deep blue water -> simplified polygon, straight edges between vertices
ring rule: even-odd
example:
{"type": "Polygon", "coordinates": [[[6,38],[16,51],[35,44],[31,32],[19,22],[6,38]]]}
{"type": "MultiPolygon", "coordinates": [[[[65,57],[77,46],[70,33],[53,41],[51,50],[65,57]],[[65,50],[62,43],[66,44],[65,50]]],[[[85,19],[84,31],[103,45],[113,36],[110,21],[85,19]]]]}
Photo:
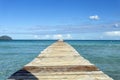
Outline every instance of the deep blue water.
{"type": "MultiPolygon", "coordinates": [[[[30,62],[32,60],[44,49],[55,41],[49,40],[15,40],[13,41],[0,41],[0,80],[5,80],[13,73],[21,68],[26,64],[30,62]]],[[[79,53],[87,59],[91,61],[93,63],[103,71],[110,76],[115,80],[119,80],[120,78],[120,41],[110,40],[101,40],[103,41],[95,40],[90,40],[92,41],[84,40],[85,41],[77,40],[72,40],[70,41],[65,41],[67,42],[73,46],[79,53]]]]}

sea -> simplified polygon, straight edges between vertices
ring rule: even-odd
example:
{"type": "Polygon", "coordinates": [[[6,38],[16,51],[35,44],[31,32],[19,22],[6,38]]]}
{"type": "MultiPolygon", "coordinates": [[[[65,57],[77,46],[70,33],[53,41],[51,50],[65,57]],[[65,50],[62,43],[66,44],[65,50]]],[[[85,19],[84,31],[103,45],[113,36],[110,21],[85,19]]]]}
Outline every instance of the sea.
{"type": "MultiPolygon", "coordinates": [[[[65,42],[69,43],[72,46],[85,58],[89,60],[91,63],[95,64],[98,68],[111,77],[115,80],[120,80],[120,40],[66,40],[65,42]]],[[[31,61],[43,50],[48,46],[57,41],[53,40],[13,40],[11,41],[0,41],[0,80],[5,80],[12,74],[23,67],[25,65],[31,61]]]]}

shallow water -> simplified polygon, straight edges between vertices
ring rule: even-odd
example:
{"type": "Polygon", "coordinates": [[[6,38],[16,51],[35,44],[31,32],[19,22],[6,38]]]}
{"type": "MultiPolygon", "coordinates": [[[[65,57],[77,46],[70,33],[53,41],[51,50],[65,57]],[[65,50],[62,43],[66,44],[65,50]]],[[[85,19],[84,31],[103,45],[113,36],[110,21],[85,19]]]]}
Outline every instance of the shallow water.
{"type": "MultiPolygon", "coordinates": [[[[40,52],[41,51],[54,42],[56,41],[44,40],[45,41],[39,40],[16,40],[14,41],[0,41],[0,80],[5,80],[13,73],[21,68],[26,64],[28,63],[36,57],[40,52]]],[[[87,41],[73,40],[71,41],[65,41],[67,42],[73,46],[79,53],[87,59],[91,61],[93,63],[103,71],[110,76],[115,80],[119,80],[120,78],[120,45],[120,41],[98,41],[92,40],[94,41],[87,41]]]]}
{"type": "Polygon", "coordinates": [[[68,41],[79,53],[87,59],[89,60],[102,70],[103,72],[107,74],[115,80],[119,80],[120,78],[120,41],[68,41]]]}

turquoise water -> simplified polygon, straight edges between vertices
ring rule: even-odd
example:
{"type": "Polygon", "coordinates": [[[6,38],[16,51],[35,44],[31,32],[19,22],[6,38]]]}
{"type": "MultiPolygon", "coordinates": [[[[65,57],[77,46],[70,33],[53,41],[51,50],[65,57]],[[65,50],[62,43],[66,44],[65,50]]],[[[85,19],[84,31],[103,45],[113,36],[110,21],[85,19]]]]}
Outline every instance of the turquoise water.
{"type": "MultiPolygon", "coordinates": [[[[45,41],[39,40],[41,41],[33,40],[16,40],[14,41],[0,41],[0,80],[5,80],[13,73],[21,68],[26,64],[28,63],[36,57],[40,52],[41,51],[54,42],[56,41],[44,40],[45,41]]],[[[120,78],[120,41],[98,41],[92,40],[94,41],[87,41],[74,40],[70,41],[65,41],[67,42],[73,46],[79,53],[87,59],[91,61],[93,63],[103,71],[110,76],[115,80],[119,80],[120,78]]]]}

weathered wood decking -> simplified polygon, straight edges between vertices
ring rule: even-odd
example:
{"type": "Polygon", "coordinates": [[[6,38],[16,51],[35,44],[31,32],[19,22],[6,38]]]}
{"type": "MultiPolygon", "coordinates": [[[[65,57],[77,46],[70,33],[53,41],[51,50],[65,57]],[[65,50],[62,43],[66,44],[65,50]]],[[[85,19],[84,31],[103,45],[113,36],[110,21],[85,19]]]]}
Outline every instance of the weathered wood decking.
{"type": "Polygon", "coordinates": [[[43,51],[42,51],[40,55],[33,60],[33,61],[28,64],[24,66],[24,68],[18,71],[11,76],[10,76],[8,80],[114,80],[108,76],[98,69],[95,65],[91,63],[87,60],[82,57],[75,49],[68,44],[64,42],[60,41],[57,41],[59,42],[54,43],[43,51]]]}

